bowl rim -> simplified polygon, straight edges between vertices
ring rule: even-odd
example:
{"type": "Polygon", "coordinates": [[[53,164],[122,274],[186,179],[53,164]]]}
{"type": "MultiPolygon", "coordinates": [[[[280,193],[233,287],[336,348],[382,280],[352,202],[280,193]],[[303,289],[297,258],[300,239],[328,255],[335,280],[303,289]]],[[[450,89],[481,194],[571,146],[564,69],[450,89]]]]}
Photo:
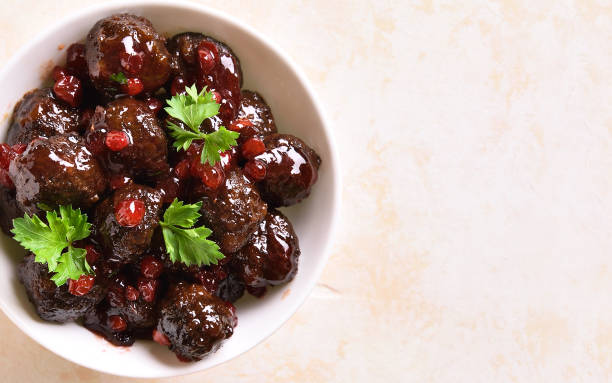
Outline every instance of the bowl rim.
{"type": "Polygon", "coordinates": [[[172,373],[155,375],[142,375],[105,370],[94,364],[84,364],[69,355],[58,353],[42,340],[35,337],[31,334],[27,326],[20,318],[20,314],[12,310],[4,301],[0,300],[0,308],[11,321],[23,332],[41,346],[54,354],[81,366],[110,375],[140,378],[144,377],[153,378],[162,378],[189,375],[204,371],[232,360],[245,353],[266,340],[287,322],[305,302],[315,287],[330,256],[333,239],[338,230],[342,201],[341,195],[342,181],[339,165],[339,156],[331,127],[329,120],[311,84],[303,71],[292,58],[269,37],[258,31],[249,25],[239,21],[240,19],[225,12],[203,4],[188,2],[177,2],[170,0],[126,0],[124,1],[115,1],[84,7],[61,18],[39,32],[7,60],[0,72],[0,78],[6,75],[31,49],[56,31],[93,13],[106,13],[120,12],[121,8],[148,7],[168,7],[197,12],[206,14],[211,17],[216,18],[260,42],[279,57],[295,76],[299,84],[304,88],[322,123],[322,129],[325,140],[329,144],[331,161],[327,161],[331,175],[333,194],[330,199],[332,207],[330,229],[324,245],[320,260],[313,272],[310,285],[306,287],[303,295],[286,314],[279,318],[276,326],[269,332],[255,342],[234,355],[224,360],[215,362],[205,367],[192,371],[173,370],[172,373]]]}

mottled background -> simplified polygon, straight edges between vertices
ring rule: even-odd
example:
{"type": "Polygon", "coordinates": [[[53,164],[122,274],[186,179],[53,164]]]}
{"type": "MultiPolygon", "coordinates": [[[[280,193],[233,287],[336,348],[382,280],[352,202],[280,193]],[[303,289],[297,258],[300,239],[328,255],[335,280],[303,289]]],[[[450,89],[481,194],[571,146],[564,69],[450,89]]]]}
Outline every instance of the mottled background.
{"type": "MultiPolygon", "coordinates": [[[[281,330],[250,352],[220,367],[173,382],[342,382],[365,381],[404,382],[559,382],[606,381],[612,379],[612,261],[612,109],[609,104],[612,75],[612,0],[536,1],[328,0],[306,1],[263,0],[253,1],[225,0],[202,2],[225,10],[269,36],[302,65],[324,103],[336,134],[344,180],[342,222],[329,263],[316,290],[300,310],[281,330]]],[[[42,349],[0,314],[0,367],[4,381],[35,382],[124,382],[74,365],[42,349]]],[[[96,1],[80,0],[32,1],[3,0],[0,6],[0,66],[15,50],[58,18],[96,1]]]]}

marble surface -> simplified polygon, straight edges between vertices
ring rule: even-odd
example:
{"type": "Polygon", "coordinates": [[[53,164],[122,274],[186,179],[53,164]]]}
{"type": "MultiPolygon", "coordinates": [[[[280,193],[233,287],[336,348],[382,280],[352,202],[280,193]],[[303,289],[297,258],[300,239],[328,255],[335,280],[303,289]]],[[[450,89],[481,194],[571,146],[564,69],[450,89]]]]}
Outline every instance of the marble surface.
{"type": "MultiPolygon", "coordinates": [[[[343,221],[330,260],[318,286],[297,314],[277,333],[247,354],[209,371],[171,380],[175,382],[347,382],[351,381],[418,382],[563,382],[604,381],[612,379],[612,235],[612,109],[609,104],[612,75],[612,1],[599,0],[525,1],[349,0],[325,1],[229,0],[203,2],[231,13],[270,36],[302,66],[317,89],[334,126],[343,163],[344,193],[343,221]]],[[[76,366],[39,347],[0,313],[0,367],[4,381],[35,382],[127,382],[76,366]]],[[[27,1],[4,0],[0,5],[0,66],[24,42],[69,11],[95,2],[88,0],[27,1]]]]}

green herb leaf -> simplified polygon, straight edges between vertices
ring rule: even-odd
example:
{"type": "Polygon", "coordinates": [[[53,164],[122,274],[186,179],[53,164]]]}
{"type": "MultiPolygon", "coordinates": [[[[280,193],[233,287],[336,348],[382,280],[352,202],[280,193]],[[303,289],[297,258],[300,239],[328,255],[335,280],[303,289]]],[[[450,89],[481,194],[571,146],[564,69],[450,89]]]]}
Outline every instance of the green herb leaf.
{"type": "Polygon", "coordinates": [[[19,242],[24,248],[34,253],[36,262],[47,264],[49,271],[57,273],[52,277],[58,287],[66,282],[66,278],[77,279],[82,275],[92,271],[84,259],[85,250],[73,248],[71,244],[75,241],[87,238],[90,234],[90,225],[87,221],[87,215],[81,213],[79,209],[74,210],[71,206],[59,206],[59,217],[56,211],[46,211],[46,218],[48,225],[35,215],[31,217],[25,214],[23,218],[14,218],[12,231],[15,240],[19,242]],[[67,252],[62,252],[67,248],[67,252]]]}
{"type": "Polygon", "coordinates": [[[185,204],[176,198],[164,213],[164,220],[160,222],[165,243],[170,259],[173,263],[178,262],[182,262],[188,266],[192,265],[196,265],[200,266],[204,265],[217,264],[219,260],[225,257],[219,250],[219,246],[214,242],[207,239],[213,231],[203,226],[192,228],[200,217],[201,202],[194,204],[185,204]]]}
{"type": "Polygon", "coordinates": [[[127,83],[127,78],[123,72],[120,72],[112,74],[109,76],[111,80],[123,85],[127,83]]]}
{"type": "Polygon", "coordinates": [[[233,146],[237,145],[236,139],[239,137],[239,133],[228,130],[221,126],[218,131],[208,134],[204,133],[200,131],[200,126],[205,120],[218,114],[220,105],[213,100],[212,92],[206,92],[205,89],[198,93],[195,84],[185,89],[186,94],[178,94],[167,100],[168,107],[165,108],[166,112],[171,116],[183,122],[190,130],[183,129],[169,120],[168,127],[171,136],[174,140],[173,145],[178,151],[188,149],[194,140],[204,140],[204,146],[201,156],[201,162],[204,163],[208,162],[214,166],[216,162],[220,160],[220,153],[231,148],[233,146]]]}

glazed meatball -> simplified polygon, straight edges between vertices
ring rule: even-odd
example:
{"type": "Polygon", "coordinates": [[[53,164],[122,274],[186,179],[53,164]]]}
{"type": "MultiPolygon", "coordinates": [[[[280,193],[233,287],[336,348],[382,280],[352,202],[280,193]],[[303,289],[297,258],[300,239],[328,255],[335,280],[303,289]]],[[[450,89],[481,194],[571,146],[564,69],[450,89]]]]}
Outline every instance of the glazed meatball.
{"type": "Polygon", "coordinates": [[[7,143],[11,145],[20,144],[28,144],[37,137],[50,137],[61,134],[79,131],[79,113],[77,109],[70,107],[64,103],[55,99],[51,89],[47,88],[44,89],[36,89],[26,93],[13,109],[12,121],[8,131],[7,143]]]}
{"type": "Polygon", "coordinates": [[[163,85],[168,79],[170,72],[170,57],[165,46],[165,38],[154,29],[150,21],[142,17],[126,14],[116,14],[98,21],[88,33],[86,44],[86,57],[89,75],[96,89],[109,98],[121,93],[125,93],[118,82],[114,81],[111,76],[120,72],[129,78],[138,78],[142,83],[144,92],[153,92],[163,85]]]}
{"type": "Polygon", "coordinates": [[[39,316],[44,320],[56,322],[66,322],[78,319],[91,309],[104,298],[105,292],[104,288],[100,285],[96,283],[93,287],[87,294],[80,296],[73,295],[69,292],[68,283],[59,287],[50,279],[51,275],[48,271],[48,266],[34,261],[35,255],[30,253],[24,257],[23,261],[19,264],[18,274],[20,281],[25,287],[29,299],[33,304],[39,316]]]}
{"type": "Polygon", "coordinates": [[[239,109],[238,107],[237,119],[248,119],[252,125],[244,127],[240,132],[239,143],[243,142],[248,138],[255,136],[262,138],[271,134],[277,133],[277,129],[271,109],[267,104],[261,95],[256,92],[245,90],[242,93],[242,97],[239,109]]]}
{"type": "Polygon", "coordinates": [[[235,252],[244,246],[250,236],[257,228],[258,224],[265,216],[267,212],[267,207],[260,197],[254,184],[244,175],[240,169],[235,169],[226,174],[226,179],[216,192],[202,197],[202,205],[201,212],[205,225],[213,231],[213,235],[219,244],[222,252],[226,254],[235,252]]]}
{"type": "Polygon", "coordinates": [[[133,344],[136,337],[149,338],[157,321],[154,301],[149,302],[138,289],[138,282],[123,275],[119,275],[109,289],[106,299],[93,310],[89,311],[84,319],[85,327],[104,336],[108,341],[116,345],[125,346],[133,344]]]}
{"type": "Polygon", "coordinates": [[[167,337],[171,348],[182,360],[197,361],[220,348],[222,341],[232,336],[236,321],[233,306],[208,293],[201,285],[180,282],[170,288],[160,305],[159,318],[156,330],[167,337]]]}
{"type": "Polygon", "coordinates": [[[78,136],[70,135],[59,135],[49,138],[42,138],[35,140],[29,144],[25,152],[12,161],[9,168],[9,173],[16,189],[16,199],[20,207],[28,214],[33,214],[39,211],[37,205],[41,203],[53,208],[62,205],[72,205],[76,207],[87,209],[100,200],[100,196],[106,190],[108,182],[102,168],[78,136]]]}
{"type": "Polygon", "coordinates": [[[262,198],[273,207],[294,205],[309,196],[311,188],[317,180],[321,160],[314,150],[309,147],[300,139],[292,135],[280,134],[267,135],[264,140],[266,151],[254,159],[264,162],[266,169],[266,176],[258,185],[262,198]]]}
{"type": "Polygon", "coordinates": [[[23,217],[24,213],[22,209],[19,206],[15,198],[15,194],[14,190],[10,190],[0,185],[0,229],[7,235],[13,235],[9,232],[13,227],[12,220],[19,217],[23,217]]]}
{"type": "Polygon", "coordinates": [[[105,110],[98,108],[92,119],[92,123],[87,133],[87,143],[105,142],[98,147],[103,147],[104,151],[101,155],[103,162],[108,169],[112,173],[141,178],[150,179],[168,172],[169,168],[167,158],[168,145],[165,133],[155,115],[144,102],[129,98],[123,98],[110,103],[105,110]],[[117,136],[119,140],[126,139],[125,146],[120,145],[116,148],[108,139],[109,134],[117,136]]]}
{"type": "Polygon", "coordinates": [[[96,235],[108,258],[112,262],[123,264],[136,261],[149,247],[154,231],[158,227],[161,214],[162,203],[160,193],[152,188],[135,184],[131,184],[117,190],[114,194],[98,204],[94,212],[93,225],[97,230],[96,235]],[[130,215],[138,215],[140,209],[130,210],[134,204],[139,204],[143,209],[133,226],[129,223],[130,215]],[[128,219],[128,224],[122,221],[122,219],[128,219]],[[128,214],[127,218],[121,218],[128,214]]]}
{"type": "Polygon", "coordinates": [[[258,229],[250,238],[248,242],[236,255],[239,265],[240,274],[245,284],[251,287],[263,287],[282,284],[291,281],[297,272],[300,253],[298,238],[294,231],[292,226],[287,217],[277,210],[271,209],[260,224],[258,229]]]}
{"type": "Polygon", "coordinates": [[[242,75],[240,63],[237,57],[227,45],[210,37],[197,33],[187,32],[172,37],[168,42],[168,49],[172,57],[174,71],[179,79],[175,78],[174,82],[182,81],[184,85],[189,86],[195,82],[200,90],[205,87],[209,90],[217,91],[221,99],[221,105],[219,116],[226,125],[235,118],[240,102],[241,97],[242,75]]]}

